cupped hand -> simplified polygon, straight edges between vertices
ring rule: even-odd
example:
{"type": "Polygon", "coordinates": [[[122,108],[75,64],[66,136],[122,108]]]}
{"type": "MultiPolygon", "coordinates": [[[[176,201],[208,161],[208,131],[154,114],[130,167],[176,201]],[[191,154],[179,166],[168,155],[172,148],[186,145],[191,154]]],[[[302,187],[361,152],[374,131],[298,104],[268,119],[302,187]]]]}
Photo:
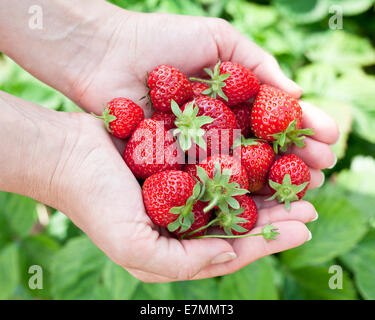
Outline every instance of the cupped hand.
{"type": "MultiPolygon", "coordinates": [[[[312,205],[305,201],[294,202],[288,214],[282,206],[274,202],[264,203],[261,196],[255,196],[259,209],[259,218],[257,226],[251,233],[257,233],[265,225],[271,222],[279,229],[280,234],[276,240],[267,242],[261,237],[242,238],[229,241],[214,238],[178,241],[153,225],[144,210],[139,184],[125,165],[120,154],[97,119],[84,119],[81,142],[86,151],[81,153],[86,157],[84,161],[86,177],[77,182],[85,192],[86,201],[77,194],[77,202],[86,204],[71,213],[72,220],[89,235],[95,243],[115,261],[139,279],[149,282],[161,282],[211,277],[233,272],[261,257],[301,245],[311,237],[304,223],[311,221],[317,217],[312,205]]],[[[129,13],[118,8],[112,22],[102,30],[99,38],[106,41],[93,41],[92,48],[89,43],[86,52],[90,55],[81,61],[83,71],[75,81],[70,94],[71,98],[87,110],[99,113],[103,104],[115,97],[122,96],[129,98],[141,105],[149,117],[151,110],[146,99],[140,100],[147,92],[145,85],[146,76],[156,65],[169,64],[175,66],[188,75],[201,76],[203,67],[213,67],[218,60],[229,60],[240,63],[252,70],[262,82],[278,87],[296,98],[300,97],[301,89],[283,74],[275,59],[221,19],[155,14],[129,13]]],[[[291,149],[310,166],[312,180],[309,188],[319,187],[323,182],[325,177],[320,170],[334,164],[335,157],[329,146],[338,139],[337,123],[322,111],[309,104],[301,102],[304,114],[302,126],[315,128],[315,135],[306,138],[306,146],[302,149],[291,149]]]]}

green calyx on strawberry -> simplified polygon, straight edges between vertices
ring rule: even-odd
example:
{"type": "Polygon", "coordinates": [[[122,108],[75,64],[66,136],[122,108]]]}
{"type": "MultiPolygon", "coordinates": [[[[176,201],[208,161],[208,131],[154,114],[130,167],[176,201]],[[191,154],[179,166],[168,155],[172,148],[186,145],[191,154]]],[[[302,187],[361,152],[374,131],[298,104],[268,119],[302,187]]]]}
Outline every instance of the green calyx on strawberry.
{"type": "Polygon", "coordinates": [[[112,131],[110,128],[110,123],[118,119],[117,118],[117,117],[112,114],[110,109],[104,106],[102,116],[99,116],[93,113],[90,114],[99,119],[102,119],[104,122],[105,127],[109,133],[112,133],[112,131]]]}
{"type": "Polygon", "coordinates": [[[294,143],[299,149],[305,146],[304,140],[306,135],[314,135],[313,129],[308,128],[304,129],[296,129],[296,124],[297,122],[295,118],[294,120],[290,122],[290,123],[285,131],[268,135],[274,138],[273,143],[273,148],[275,153],[278,153],[279,146],[281,152],[285,152],[290,145],[294,143]]]}
{"type": "Polygon", "coordinates": [[[176,117],[175,124],[177,128],[173,132],[174,135],[177,136],[177,140],[182,150],[185,151],[189,150],[192,146],[192,142],[193,142],[206,151],[207,146],[205,141],[203,137],[206,131],[201,127],[206,124],[212,123],[214,119],[208,116],[197,116],[199,109],[195,104],[194,100],[187,104],[183,112],[181,110],[177,103],[173,99],[171,102],[171,107],[172,111],[176,117]]]}
{"type": "Polygon", "coordinates": [[[209,85],[209,88],[203,91],[202,90],[202,94],[215,98],[220,97],[226,101],[228,101],[228,98],[223,91],[222,88],[226,86],[225,80],[229,78],[231,74],[229,73],[220,74],[220,66],[221,62],[219,61],[215,66],[213,72],[212,70],[208,68],[204,68],[204,70],[211,78],[210,80],[195,78],[194,77],[190,78],[191,81],[195,81],[205,83],[209,85]]]}
{"type": "Polygon", "coordinates": [[[230,209],[229,208],[229,213],[220,212],[217,217],[218,223],[223,229],[227,235],[233,235],[232,230],[236,231],[239,233],[244,233],[248,232],[248,230],[238,224],[245,223],[249,222],[248,221],[247,219],[240,217],[237,216],[240,215],[244,212],[244,208],[241,208],[236,210],[230,209]]]}
{"type": "Polygon", "coordinates": [[[215,207],[217,207],[224,213],[229,213],[230,211],[229,207],[237,210],[240,209],[240,205],[238,201],[233,196],[243,195],[249,192],[245,189],[241,189],[239,184],[235,182],[229,182],[233,172],[229,169],[225,168],[221,171],[221,166],[219,162],[216,162],[214,170],[213,178],[211,179],[203,168],[199,166],[196,166],[197,174],[199,178],[203,185],[204,191],[203,189],[202,194],[200,200],[204,202],[209,202],[207,206],[205,207],[204,212],[207,212],[211,210],[215,207]]]}
{"type": "Polygon", "coordinates": [[[174,221],[168,224],[168,231],[173,232],[180,228],[179,232],[184,232],[188,230],[194,222],[194,214],[192,211],[194,205],[199,199],[201,195],[202,187],[201,189],[201,185],[198,181],[194,187],[192,195],[186,201],[185,205],[171,208],[169,212],[178,215],[178,218],[174,221]]]}
{"type": "Polygon", "coordinates": [[[290,204],[291,202],[299,200],[298,194],[304,190],[310,182],[306,182],[299,185],[295,185],[291,183],[291,179],[290,174],[285,174],[281,184],[273,181],[269,180],[270,187],[276,191],[272,196],[266,200],[269,201],[276,199],[280,203],[285,202],[285,206],[288,211],[290,210],[290,204]]]}

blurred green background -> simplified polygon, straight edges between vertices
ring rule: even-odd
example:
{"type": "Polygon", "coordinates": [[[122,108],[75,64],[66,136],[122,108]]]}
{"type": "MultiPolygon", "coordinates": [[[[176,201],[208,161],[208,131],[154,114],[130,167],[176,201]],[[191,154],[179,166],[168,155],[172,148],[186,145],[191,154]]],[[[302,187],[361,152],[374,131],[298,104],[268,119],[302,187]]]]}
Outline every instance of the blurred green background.
{"type": "MultiPolygon", "coordinates": [[[[144,284],[133,278],[125,271],[114,264],[79,230],[61,213],[20,195],[0,193],[0,299],[375,299],[375,75],[375,37],[374,0],[284,0],[264,1],[224,0],[113,0],[112,2],[129,10],[223,17],[247,36],[276,57],[285,72],[304,88],[304,98],[325,110],[338,120],[341,131],[340,140],[333,148],[339,160],[335,168],[326,171],[326,182],[323,188],[308,193],[307,197],[315,206],[319,214],[319,220],[308,225],[314,238],[299,248],[259,260],[233,274],[213,279],[165,284],[144,284]],[[30,290],[28,268],[34,264],[42,266],[44,271],[44,290],[30,290]],[[343,266],[343,289],[329,290],[328,282],[331,275],[328,271],[331,265],[343,266]],[[342,29],[329,28],[330,22],[337,25],[336,8],[344,13],[342,29]]],[[[0,56],[0,89],[50,108],[66,111],[79,110],[74,104],[60,94],[36,80],[4,56],[0,56]]]]}

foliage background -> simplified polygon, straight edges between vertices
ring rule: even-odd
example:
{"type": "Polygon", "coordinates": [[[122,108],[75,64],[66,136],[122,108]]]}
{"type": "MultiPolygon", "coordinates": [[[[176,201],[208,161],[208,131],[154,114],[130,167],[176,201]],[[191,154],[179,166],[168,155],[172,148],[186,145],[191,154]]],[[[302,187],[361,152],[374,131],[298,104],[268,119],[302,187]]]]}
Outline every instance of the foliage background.
{"type": "MultiPolygon", "coordinates": [[[[79,230],[60,212],[19,195],[0,193],[0,299],[301,299],[375,299],[375,67],[374,37],[375,33],[374,0],[275,0],[271,1],[215,0],[111,0],[116,4],[130,10],[223,17],[261,46],[275,55],[285,72],[304,88],[304,99],[313,102],[336,118],[341,130],[340,140],[333,148],[339,160],[335,168],[326,172],[326,182],[323,188],[308,193],[308,198],[315,206],[320,216],[319,221],[308,224],[314,239],[298,248],[259,260],[233,274],[213,279],[165,284],[144,284],[133,278],[125,271],[114,264],[79,230]],[[44,290],[30,290],[28,286],[28,267],[34,263],[44,268],[44,290]],[[330,290],[328,286],[328,269],[332,264],[344,267],[343,290],[330,290]],[[331,5],[340,5],[344,13],[343,30],[330,30],[328,26],[331,5]]],[[[4,56],[0,56],[0,89],[50,108],[66,111],[78,111],[74,104],[60,94],[36,80],[4,56]]]]}

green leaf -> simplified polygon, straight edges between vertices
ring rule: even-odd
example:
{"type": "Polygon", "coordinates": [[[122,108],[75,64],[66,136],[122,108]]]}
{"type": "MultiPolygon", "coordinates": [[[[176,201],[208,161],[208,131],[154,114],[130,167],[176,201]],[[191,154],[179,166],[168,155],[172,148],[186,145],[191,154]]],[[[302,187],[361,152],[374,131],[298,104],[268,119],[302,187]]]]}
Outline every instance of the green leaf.
{"type": "Polygon", "coordinates": [[[271,261],[271,257],[265,257],[252,263],[238,271],[232,274],[224,276],[220,283],[219,294],[219,299],[228,300],[236,299],[247,300],[273,300],[278,299],[277,289],[275,283],[275,273],[271,261]]]}
{"type": "MultiPolygon", "coordinates": [[[[331,147],[338,159],[344,158],[346,152],[347,146],[347,141],[351,130],[353,118],[352,114],[352,110],[351,106],[347,103],[336,99],[332,99],[319,97],[320,98],[309,98],[303,99],[308,102],[314,105],[323,110],[335,119],[337,124],[339,128],[340,134],[339,140],[331,147]]],[[[316,79],[317,83],[320,79],[316,79]]]]}
{"type": "Polygon", "coordinates": [[[37,235],[28,237],[23,240],[20,248],[22,272],[22,281],[27,292],[35,298],[48,299],[53,298],[50,291],[51,285],[51,276],[49,271],[55,255],[58,251],[60,247],[59,243],[53,239],[43,234],[37,234],[37,235]],[[39,289],[31,290],[29,287],[29,281],[32,274],[29,273],[29,268],[34,265],[41,266],[43,273],[43,289],[39,289]]]}
{"type": "Polygon", "coordinates": [[[362,214],[368,222],[374,225],[375,221],[375,213],[373,209],[373,205],[375,202],[375,159],[371,157],[357,156],[352,161],[350,169],[345,169],[338,173],[335,177],[337,184],[349,191],[347,197],[353,204],[355,206],[360,209],[362,214]]]}
{"type": "Polygon", "coordinates": [[[163,300],[171,300],[175,299],[174,293],[173,291],[172,284],[170,283],[141,283],[138,287],[132,299],[140,299],[163,300]]]}
{"type": "Polygon", "coordinates": [[[100,277],[100,273],[105,264],[107,259],[100,249],[95,246],[86,236],[82,236],[71,239],[55,256],[51,268],[51,290],[55,299],[91,299],[93,290],[99,282],[100,277]]]}
{"type": "Polygon", "coordinates": [[[341,257],[343,261],[354,273],[354,277],[358,288],[361,294],[365,299],[375,300],[375,276],[374,278],[375,271],[375,230],[371,230],[366,236],[351,252],[347,253],[341,257]]]}
{"type": "Polygon", "coordinates": [[[319,96],[324,95],[328,87],[332,85],[336,79],[336,72],[333,66],[319,62],[315,62],[298,69],[296,73],[296,81],[302,88],[304,94],[314,94],[319,96]]]}
{"type": "Polygon", "coordinates": [[[103,282],[104,286],[110,294],[110,299],[114,299],[117,300],[122,299],[126,300],[131,298],[140,282],[125,270],[125,269],[109,260],[108,260],[104,268],[103,273],[103,282]]]}
{"type": "Polygon", "coordinates": [[[366,38],[362,37],[340,30],[336,30],[332,31],[329,31],[312,37],[310,41],[311,45],[306,54],[310,60],[326,64],[334,67],[338,70],[343,71],[347,70],[352,67],[371,65],[371,64],[375,63],[375,50],[372,46],[370,41],[366,38]]]}
{"type": "Polygon", "coordinates": [[[344,15],[348,16],[357,15],[362,13],[370,9],[374,4],[374,0],[328,0],[330,5],[338,5],[341,9],[344,15]]]}
{"type": "Polygon", "coordinates": [[[319,264],[329,260],[351,250],[359,241],[366,232],[366,224],[364,218],[356,207],[344,196],[339,188],[328,183],[324,188],[310,192],[307,200],[312,202],[319,214],[319,220],[308,224],[308,227],[313,235],[312,240],[307,242],[301,246],[291,250],[282,253],[282,261],[291,268],[299,268],[319,264]]]}
{"type": "Polygon", "coordinates": [[[306,0],[302,1],[298,0],[273,0],[273,4],[280,13],[282,15],[287,19],[289,19],[297,23],[305,24],[309,23],[313,23],[318,21],[324,18],[328,13],[328,0],[306,0]]]}
{"type": "Polygon", "coordinates": [[[9,299],[13,294],[19,282],[19,254],[17,246],[15,243],[8,245],[1,250],[0,253],[0,299],[9,299]]]}
{"type": "Polygon", "coordinates": [[[13,194],[7,193],[3,196],[5,197],[4,205],[0,209],[0,214],[4,214],[5,219],[9,229],[12,234],[19,237],[23,237],[27,236],[37,219],[36,206],[36,201],[24,196],[13,194]]]}
{"type": "Polygon", "coordinates": [[[302,268],[293,270],[289,273],[285,282],[285,286],[283,289],[284,295],[283,299],[292,300],[298,299],[301,300],[345,300],[356,299],[356,291],[352,281],[346,272],[343,273],[342,284],[342,289],[330,289],[329,284],[330,278],[335,274],[329,273],[330,264],[325,266],[315,266],[302,268]]]}
{"type": "Polygon", "coordinates": [[[216,299],[220,298],[218,293],[219,289],[217,281],[213,278],[209,278],[209,279],[189,281],[176,282],[172,283],[172,288],[174,299],[181,300],[197,300],[216,299]]]}
{"type": "Polygon", "coordinates": [[[235,0],[227,1],[226,7],[226,11],[234,17],[233,25],[243,32],[253,34],[264,31],[266,28],[271,26],[277,22],[277,18],[278,16],[276,11],[273,7],[235,0]]]}

